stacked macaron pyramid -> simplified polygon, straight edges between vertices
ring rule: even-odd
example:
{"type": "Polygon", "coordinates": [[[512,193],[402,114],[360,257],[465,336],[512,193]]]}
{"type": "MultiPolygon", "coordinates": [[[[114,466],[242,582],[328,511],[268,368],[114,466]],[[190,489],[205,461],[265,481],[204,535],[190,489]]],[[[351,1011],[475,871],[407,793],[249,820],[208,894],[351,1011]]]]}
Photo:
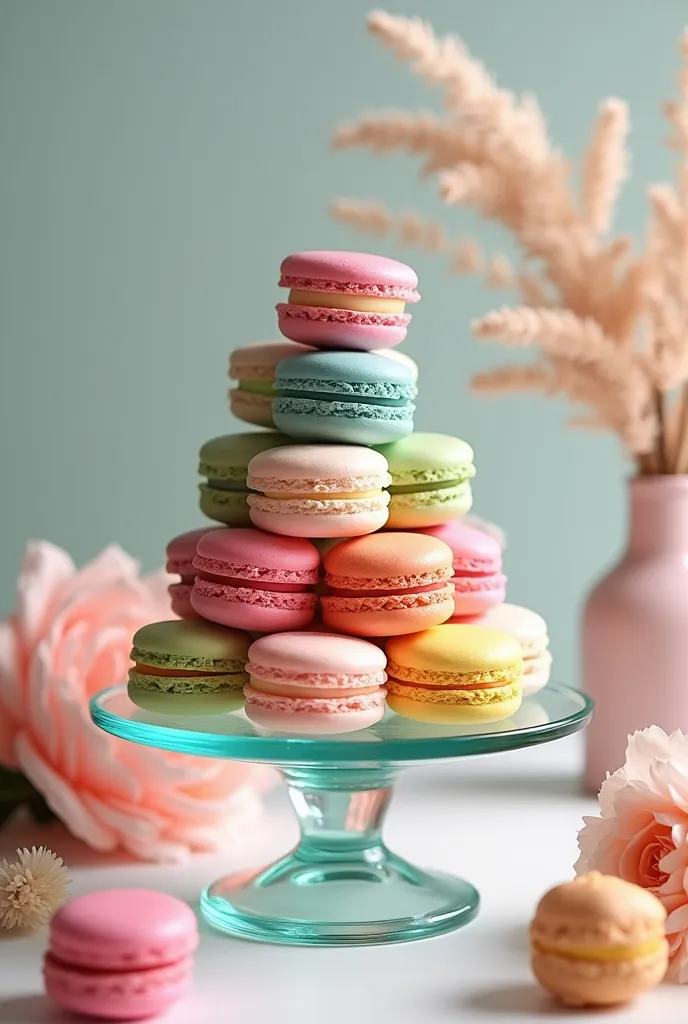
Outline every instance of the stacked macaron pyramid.
{"type": "Polygon", "coordinates": [[[533,691],[548,680],[547,632],[515,611],[492,621],[506,599],[501,546],[493,536],[462,521],[472,504],[473,451],[466,441],[448,435],[412,432],[418,373],[415,363],[394,347],[404,340],[411,317],[405,308],[419,299],[416,273],[405,264],[380,256],[343,252],[304,252],[285,259],[278,284],[289,291],[287,301],[277,305],[279,327],[286,340],[242,346],[231,354],[229,404],[234,416],[260,429],[212,438],[200,450],[200,509],[215,525],[190,531],[169,542],[167,568],[180,578],[169,587],[176,620],[146,627],[135,636],[128,692],[144,709],[175,714],[217,714],[242,707],[257,727],[277,732],[328,734],[364,729],[382,719],[386,708],[418,721],[447,725],[491,723],[517,712],[527,679],[533,691]],[[522,649],[518,628],[531,647],[522,649]]]}

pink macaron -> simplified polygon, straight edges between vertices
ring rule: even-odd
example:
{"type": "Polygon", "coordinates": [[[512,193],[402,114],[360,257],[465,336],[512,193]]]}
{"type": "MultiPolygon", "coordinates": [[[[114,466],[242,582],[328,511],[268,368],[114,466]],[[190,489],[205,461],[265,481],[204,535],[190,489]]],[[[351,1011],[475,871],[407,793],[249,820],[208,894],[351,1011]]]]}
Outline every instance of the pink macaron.
{"type": "Polygon", "coordinates": [[[281,447],[259,453],[249,463],[247,482],[249,489],[262,493],[248,495],[251,522],[259,528],[287,536],[313,538],[355,537],[370,533],[384,527],[388,516],[389,494],[385,489],[391,482],[385,457],[371,448],[355,445],[304,444],[281,447]]]}
{"type": "Polygon", "coordinates": [[[294,254],[286,258],[281,265],[280,287],[289,289],[288,301],[277,305],[279,328],[283,335],[291,340],[322,348],[358,349],[366,351],[392,347],[404,340],[411,316],[404,312],[405,304],[419,301],[417,275],[410,267],[396,260],[377,255],[342,251],[308,251],[294,254]]]}
{"type": "Polygon", "coordinates": [[[451,548],[453,554],[454,616],[460,619],[482,615],[506,600],[506,578],[502,571],[502,548],[496,537],[468,525],[461,519],[454,519],[436,526],[416,531],[441,540],[451,548]]]}
{"type": "Polygon", "coordinates": [[[356,731],[373,725],[383,717],[385,706],[386,656],[380,648],[361,639],[320,632],[289,632],[261,638],[251,645],[247,667],[251,683],[245,687],[245,713],[256,724],[268,730],[301,734],[332,734],[356,731]]]}
{"type": "Polygon", "coordinates": [[[378,532],[364,537],[347,540],[331,548],[324,556],[326,593],[320,598],[324,625],[342,632],[365,637],[386,637],[422,631],[447,621],[453,613],[452,554],[448,546],[440,540],[417,533],[378,532]]]}
{"type": "Polygon", "coordinates": [[[223,625],[245,630],[264,633],[303,628],[311,622],[316,612],[317,598],[314,589],[320,574],[320,555],[314,545],[304,538],[278,536],[256,529],[226,529],[209,533],[200,539],[193,563],[197,575],[190,602],[198,615],[223,625]]]}
{"type": "Polygon", "coordinates": [[[173,613],[183,619],[195,619],[199,616],[190,603],[190,597],[196,574],[192,564],[198,542],[202,536],[214,530],[223,530],[225,527],[203,527],[179,535],[172,539],[167,546],[166,553],[166,571],[171,574],[178,574],[180,578],[179,582],[171,583],[168,588],[173,613]]]}
{"type": "Polygon", "coordinates": [[[51,921],[49,946],[44,963],[44,978],[47,993],[61,1008],[91,1017],[123,1021],[145,1019],[161,1015],[189,991],[192,977],[192,956],[198,944],[198,932],[195,914],[184,902],[164,893],[141,889],[114,889],[89,894],[72,899],[59,909],[51,921]]]}

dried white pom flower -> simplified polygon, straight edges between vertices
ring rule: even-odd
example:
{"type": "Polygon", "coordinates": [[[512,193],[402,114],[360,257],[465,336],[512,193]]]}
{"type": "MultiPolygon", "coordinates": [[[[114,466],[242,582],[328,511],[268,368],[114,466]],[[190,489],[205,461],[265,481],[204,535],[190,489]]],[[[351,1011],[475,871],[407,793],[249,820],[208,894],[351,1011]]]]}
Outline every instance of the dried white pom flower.
{"type": "Polygon", "coordinates": [[[6,860],[0,861],[0,927],[9,930],[20,929],[33,930],[47,923],[57,909],[66,901],[67,895],[68,874],[62,860],[44,847],[17,850],[18,860],[11,862],[6,860]]]}

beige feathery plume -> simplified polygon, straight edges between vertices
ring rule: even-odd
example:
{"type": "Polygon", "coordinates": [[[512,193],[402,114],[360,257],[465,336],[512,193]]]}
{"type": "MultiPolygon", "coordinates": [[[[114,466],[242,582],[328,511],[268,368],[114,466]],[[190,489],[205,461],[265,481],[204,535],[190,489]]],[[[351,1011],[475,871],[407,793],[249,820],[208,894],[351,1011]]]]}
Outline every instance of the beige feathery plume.
{"type": "Polygon", "coordinates": [[[626,147],[626,140],[629,128],[628,109],[626,103],[613,98],[604,101],[600,106],[598,117],[595,123],[592,139],[584,158],[582,174],[582,197],[586,222],[595,236],[605,233],[610,225],[621,186],[628,176],[629,159],[626,147]]]}
{"type": "Polygon", "coordinates": [[[449,242],[440,224],[413,213],[393,219],[385,208],[335,207],[335,217],[369,232],[391,235],[404,243],[447,256],[451,273],[483,273],[493,286],[513,288],[524,305],[488,314],[474,324],[479,337],[513,346],[538,346],[540,353],[534,366],[501,367],[477,376],[472,386],[482,393],[540,391],[546,395],[562,395],[590,410],[574,417],[575,426],[613,429],[636,458],[640,472],[688,471],[688,30],[683,37],[678,100],[665,107],[679,161],[676,186],[654,186],[650,191],[651,215],[647,252],[633,257],[627,237],[605,239],[628,168],[626,145],[629,125],[627,106],[615,98],[601,103],[581,169],[580,196],[573,194],[570,163],[551,144],[538,101],[501,89],[482,63],[455,36],[437,37],[427,22],[376,11],[368,19],[369,30],[420,77],[444,90],[446,115],[400,113],[367,115],[336,133],[335,147],[364,145],[379,153],[403,150],[422,157],[421,175],[436,174],[441,197],[448,203],[471,207],[510,231],[527,264],[515,271],[500,255],[486,259],[473,241],[449,242]],[[679,387],[684,389],[678,403],[665,396],[679,387]],[[672,434],[665,436],[668,409],[672,434]]]}
{"type": "Polygon", "coordinates": [[[29,930],[37,928],[47,923],[57,909],[67,900],[68,875],[62,860],[47,849],[34,847],[30,850],[26,849],[17,850],[17,861],[0,861],[0,927],[9,930],[29,930]]]}
{"type": "Polygon", "coordinates": [[[491,369],[474,375],[471,381],[471,390],[478,394],[493,396],[500,396],[506,394],[516,394],[535,393],[550,394],[553,382],[551,372],[546,365],[536,363],[529,366],[507,365],[491,369]]]}
{"type": "Polygon", "coordinates": [[[460,241],[455,247],[451,258],[449,268],[451,274],[462,275],[481,273],[484,269],[485,261],[478,243],[473,239],[468,238],[460,241]]]}
{"type": "Polygon", "coordinates": [[[496,254],[491,257],[488,263],[487,272],[487,280],[489,285],[496,289],[505,289],[511,286],[514,281],[514,272],[510,262],[507,257],[501,254],[496,254]]]}
{"type": "Polygon", "coordinates": [[[344,198],[336,199],[331,205],[330,211],[334,220],[351,226],[362,232],[382,237],[389,234],[392,228],[392,219],[384,203],[360,201],[344,198]]]}

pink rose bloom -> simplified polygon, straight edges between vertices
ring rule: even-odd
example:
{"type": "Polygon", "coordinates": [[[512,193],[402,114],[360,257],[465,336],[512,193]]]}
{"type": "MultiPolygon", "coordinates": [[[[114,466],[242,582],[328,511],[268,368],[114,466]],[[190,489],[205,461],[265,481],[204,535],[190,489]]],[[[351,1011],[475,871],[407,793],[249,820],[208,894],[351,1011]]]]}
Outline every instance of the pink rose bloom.
{"type": "Polygon", "coordinates": [[[22,771],[72,833],[96,850],[109,851],[121,848],[138,857],[153,860],[180,860],[193,851],[214,851],[227,845],[260,811],[258,791],[270,774],[266,769],[155,750],[109,736],[92,724],[87,706],[91,695],[126,680],[133,632],[146,623],[172,618],[167,590],[168,577],[162,572],[140,579],[137,562],[113,545],[79,570],[66,552],[44,541],[29,543],[18,581],[16,613],[0,624],[0,764],[22,771]]]}
{"type": "Polygon", "coordinates": [[[580,856],[574,868],[578,874],[595,869],[607,874],[615,875],[654,892],[667,909],[666,933],[670,948],[669,976],[680,983],[688,983],[688,738],[678,730],[668,737],[659,727],[653,726],[629,736],[625,765],[606,779],[599,793],[600,817],[584,817],[584,826],[578,836],[580,856]]]}

